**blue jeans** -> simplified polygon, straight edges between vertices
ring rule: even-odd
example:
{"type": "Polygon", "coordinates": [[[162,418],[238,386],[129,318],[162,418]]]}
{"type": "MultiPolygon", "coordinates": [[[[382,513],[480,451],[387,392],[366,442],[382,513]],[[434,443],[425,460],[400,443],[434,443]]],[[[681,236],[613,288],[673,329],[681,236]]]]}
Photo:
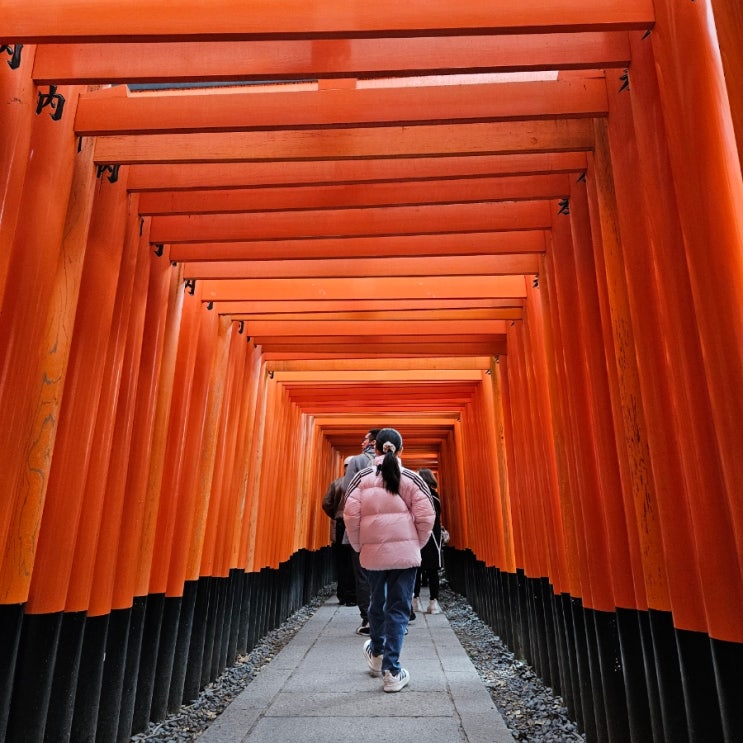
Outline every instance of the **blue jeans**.
{"type": "Polygon", "coordinates": [[[412,598],[417,568],[413,567],[404,569],[395,569],[379,571],[367,570],[371,593],[368,614],[372,654],[383,656],[382,672],[389,670],[395,676],[400,670],[399,658],[402,648],[403,640],[410,616],[412,598]]]}

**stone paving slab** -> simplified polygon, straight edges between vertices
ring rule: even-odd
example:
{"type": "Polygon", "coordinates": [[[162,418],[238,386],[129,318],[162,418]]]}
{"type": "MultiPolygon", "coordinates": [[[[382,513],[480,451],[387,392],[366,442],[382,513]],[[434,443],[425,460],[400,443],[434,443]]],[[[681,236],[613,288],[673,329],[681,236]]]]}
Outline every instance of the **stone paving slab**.
{"type": "Polygon", "coordinates": [[[362,652],[365,639],[353,633],[359,622],[358,609],[340,606],[332,599],[321,606],[292,639],[198,739],[202,743],[324,743],[330,740],[352,740],[356,743],[370,743],[390,739],[424,740],[428,743],[510,743],[514,740],[467,655],[450,627],[445,615],[418,614],[405,639],[401,661],[411,674],[411,682],[400,693],[383,693],[381,679],[370,676],[362,652]]]}

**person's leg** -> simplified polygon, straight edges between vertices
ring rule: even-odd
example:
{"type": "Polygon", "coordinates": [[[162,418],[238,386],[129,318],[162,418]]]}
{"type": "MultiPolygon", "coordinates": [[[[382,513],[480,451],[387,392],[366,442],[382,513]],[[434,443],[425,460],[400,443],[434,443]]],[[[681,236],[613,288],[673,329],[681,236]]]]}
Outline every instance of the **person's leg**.
{"type": "Polygon", "coordinates": [[[402,648],[403,640],[409,619],[416,572],[416,568],[403,569],[386,571],[386,601],[384,607],[384,655],[382,665],[382,672],[389,671],[395,676],[400,670],[399,658],[402,648]]]}
{"type": "Polygon", "coordinates": [[[439,593],[440,584],[439,573],[437,569],[428,570],[430,600],[438,599],[439,593]]]}
{"type": "Polygon", "coordinates": [[[340,545],[341,551],[338,580],[342,588],[343,603],[349,606],[357,605],[356,588],[356,584],[353,559],[354,549],[348,544],[340,545]]]}
{"type": "Polygon", "coordinates": [[[419,600],[422,575],[423,571],[421,567],[417,567],[416,574],[411,611],[411,621],[415,616],[415,611],[421,611],[419,600]]]}
{"type": "Polygon", "coordinates": [[[368,609],[370,601],[370,588],[367,573],[360,565],[359,554],[354,549],[353,554],[353,565],[356,589],[356,598],[362,620],[363,621],[368,619],[368,609]]]}
{"type": "Polygon", "coordinates": [[[386,571],[366,571],[370,593],[370,602],[368,608],[369,631],[372,653],[376,656],[383,654],[385,645],[385,621],[386,577],[386,571]]]}

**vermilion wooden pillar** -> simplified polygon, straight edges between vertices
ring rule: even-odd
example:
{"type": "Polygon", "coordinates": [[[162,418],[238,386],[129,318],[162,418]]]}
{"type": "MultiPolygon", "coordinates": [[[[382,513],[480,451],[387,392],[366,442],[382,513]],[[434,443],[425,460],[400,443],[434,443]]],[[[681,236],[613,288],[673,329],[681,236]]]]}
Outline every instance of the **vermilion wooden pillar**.
{"type": "Polygon", "coordinates": [[[743,36],[743,6],[736,0],[709,0],[714,14],[716,38],[726,82],[727,92],[732,114],[733,123],[735,128],[739,161],[743,166],[743,93],[740,82],[743,78],[743,49],[739,41],[743,36]]]}
{"type": "MultiPolygon", "coordinates": [[[[256,413],[261,402],[258,398],[259,390],[263,389],[262,377],[265,377],[266,370],[262,363],[260,351],[247,343],[249,350],[246,369],[246,378],[243,384],[244,393],[248,403],[246,414],[245,446],[242,464],[244,468],[243,473],[247,483],[243,513],[252,513],[253,505],[257,502],[258,496],[254,484],[253,476],[255,461],[253,453],[255,429],[256,413]]],[[[236,565],[244,570],[247,570],[249,547],[249,541],[251,537],[251,527],[249,519],[242,519],[240,540],[236,565]]],[[[321,440],[320,432],[314,429],[315,440],[321,440]]],[[[328,531],[324,530],[326,537],[328,531]]]]}
{"type": "Polygon", "coordinates": [[[249,517],[250,531],[247,542],[247,552],[246,571],[251,572],[258,570],[264,565],[260,561],[260,551],[257,544],[258,528],[258,517],[260,501],[260,490],[259,485],[262,468],[262,455],[264,446],[270,445],[265,441],[266,418],[268,414],[269,397],[268,390],[270,385],[265,367],[261,367],[262,371],[258,379],[257,403],[256,412],[253,423],[250,470],[251,474],[251,491],[249,517]]]}
{"type": "MultiPolygon", "coordinates": [[[[506,423],[503,377],[501,370],[500,358],[494,359],[490,367],[490,382],[492,389],[487,392],[487,396],[492,396],[492,400],[495,431],[496,466],[499,488],[502,531],[503,554],[498,565],[501,569],[511,573],[515,572],[513,527],[512,523],[510,495],[508,483],[508,457],[506,449],[506,423]]],[[[489,382],[485,378],[484,385],[489,382]]]]}
{"type": "MultiPolygon", "coordinates": [[[[30,147],[35,153],[24,174],[19,211],[23,216],[5,249],[10,251],[8,270],[13,277],[3,296],[0,326],[0,344],[3,354],[0,370],[0,412],[5,423],[0,434],[0,469],[4,474],[5,497],[0,508],[0,544],[4,545],[2,568],[0,572],[0,603],[18,603],[26,600],[49,470],[50,439],[56,430],[60,389],[55,383],[47,390],[46,379],[59,379],[58,372],[64,369],[69,347],[63,343],[58,349],[47,346],[50,299],[59,276],[59,260],[75,160],[74,134],[72,128],[77,90],[67,86],[58,90],[66,99],[62,120],[52,120],[47,109],[31,121],[30,147]],[[49,199],[49,188],[55,188],[55,199],[49,199]],[[55,349],[60,355],[48,357],[55,349]],[[62,358],[60,367],[54,362],[62,358]]],[[[84,200],[76,208],[83,208],[84,200]]]]}
{"type": "MultiPolygon", "coordinates": [[[[720,461],[727,495],[737,494],[743,478],[743,459],[740,455],[740,442],[743,438],[743,396],[729,394],[743,384],[743,322],[739,310],[743,287],[743,183],[722,65],[711,24],[709,0],[680,5],[672,0],[658,0],[655,4],[658,30],[651,36],[660,86],[659,94],[666,123],[666,136],[683,239],[683,249],[688,268],[704,363],[704,383],[709,391],[720,461]],[[690,75],[679,75],[677,70],[688,70],[690,75]]],[[[743,509],[738,498],[729,497],[728,502],[735,529],[739,553],[743,548],[743,509]]],[[[729,636],[739,639],[739,627],[729,626],[729,636]]]]}
{"type": "Polygon", "coordinates": [[[137,575],[139,567],[139,553],[146,513],[146,487],[155,420],[153,413],[155,409],[162,365],[168,314],[174,311],[173,305],[181,301],[183,288],[178,279],[178,270],[171,267],[168,258],[149,252],[148,264],[149,268],[138,382],[136,390],[135,411],[126,477],[126,498],[123,505],[122,528],[116,552],[116,576],[113,587],[113,609],[130,609],[135,596],[143,597],[147,594],[138,592],[137,575]]]}
{"type": "MultiPolygon", "coordinates": [[[[67,616],[81,615],[89,609],[97,552],[106,544],[99,541],[102,514],[107,508],[108,492],[107,483],[115,430],[116,413],[119,403],[120,382],[126,351],[127,337],[140,244],[139,235],[140,223],[135,206],[126,197],[127,168],[121,168],[117,185],[121,184],[115,211],[103,210],[101,217],[108,216],[104,244],[110,253],[121,255],[119,270],[110,274],[117,277],[116,286],[111,288],[112,305],[96,415],[90,442],[92,457],[86,473],[83,501],[65,610],[67,616]],[[123,244],[123,251],[111,248],[116,244],[123,244]]],[[[76,740],[91,736],[96,729],[102,677],[108,631],[109,608],[105,615],[88,616],[85,622],[79,672],[76,682],[74,714],[72,718],[71,737],[76,740]]],[[[64,737],[66,726],[58,725],[58,732],[50,732],[51,714],[47,724],[47,735],[64,737]]],[[[65,719],[56,701],[58,697],[54,688],[51,710],[59,711],[59,720],[65,719]]],[[[83,285],[81,294],[96,296],[83,285]]],[[[98,237],[91,228],[91,240],[98,237]]],[[[98,218],[92,221],[92,227],[97,226],[98,218]]],[[[89,252],[96,246],[91,242],[89,252]]],[[[104,314],[109,309],[103,304],[104,314]]],[[[99,284],[105,283],[101,277],[99,284]]]]}
{"type": "MultiPolygon", "coordinates": [[[[116,184],[98,183],[99,190],[88,235],[63,398],[41,522],[26,612],[35,616],[27,624],[51,625],[67,603],[76,551],[95,549],[91,534],[80,531],[81,513],[88,504],[95,519],[97,503],[86,500],[86,483],[89,466],[96,452],[96,425],[111,425],[105,414],[97,418],[106,365],[107,352],[117,287],[119,281],[126,214],[125,181],[116,184]]],[[[34,639],[30,628],[19,655],[22,671],[14,690],[12,726],[30,724],[30,714],[36,726],[46,720],[45,698],[51,689],[52,677],[39,678],[34,657],[43,647],[51,658],[68,652],[68,635],[63,617],[59,645],[55,633],[47,631],[44,637],[34,639]]],[[[73,713],[68,694],[53,695],[48,724],[55,729],[50,735],[57,736],[59,728],[68,730],[73,713]],[[62,700],[63,711],[53,707],[58,698],[62,700]]],[[[73,689],[78,677],[75,668],[71,677],[54,678],[54,685],[73,689]]],[[[78,621],[70,639],[70,646],[77,649],[82,627],[78,621]]],[[[79,576],[89,591],[90,574],[79,576]]],[[[53,661],[46,673],[54,669],[53,661]]]]}
{"type": "Polygon", "coordinates": [[[75,327],[52,465],[27,609],[30,613],[46,613],[62,610],[66,605],[77,540],[80,515],[85,505],[85,484],[91,460],[102,454],[94,450],[96,422],[104,377],[107,347],[120,272],[126,211],[125,183],[111,184],[105,181],[97,181],[97,192],[85,255],[78,306],[74,322],[75,327]]]}
{"type": "Polygon", "coordinates": [[[0,306],[7,278],[12,244],[17,224],[26,168],[28,163],[30,140],[36,100],[36,90],[31,75],[36,47],[32,45],[14,45],[13,50],[20,60],[20,66],[12,68],[3,53],[3,62],[0,66],[0,115],[3,125],[0,129],[0,222],[0,245],[4,246],[0,253],[0,306]]]}
{"type": "Polygon", "coordinates": [[[159,560],[157,540],[158,517],[165,469],[170,417],[178,360],[178,344],[182,327],[184,295],[187,290],[183,281],[179,281],[169,301],[161,366],[157,390],[157,400],[154,410],[154,424],[145,495],[145,506],[137,569],[137,583],[136,596],[147,596],[140,658],[133,718],[133,730],[143,730],[150,718],[157,668],[158,655],[165,608],[165,593],[152,593],[150,589],[156,556],[159,560]]]}
{"type": "Polygon", "coordinates": [[[122,367],[110,460],[105,486],[105,505],[102,513],[87,617],[105,617],[107,626],[100,697],[95,734],[103,739],[116,739],[124,694],[127,656],[132,619],[131,606],[114,608],[113,601],[118,549],[127,526],[123,518],[127,496],[127,473],[132,450],[137,393],[140,376],[151,257],[148,240],[148,220],[142,226],[141,235],[136,231],[138,247],[131,305],[126,332],[126,347],[122,367]]]}

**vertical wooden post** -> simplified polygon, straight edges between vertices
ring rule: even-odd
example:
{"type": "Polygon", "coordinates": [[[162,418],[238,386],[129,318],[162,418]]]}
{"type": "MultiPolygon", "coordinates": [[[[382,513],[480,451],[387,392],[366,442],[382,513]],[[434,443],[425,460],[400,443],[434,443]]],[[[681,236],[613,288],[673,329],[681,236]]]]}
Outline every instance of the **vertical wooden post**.
{"type": "MultiPolygon", "coordinates": [[[[685,256],[687,262],[704,363],[705,385],[708,390],[726,493],[738,493],[743,477],[743,459],[740,455],[740,442],[743,438],[743,396],[729,394],[743,385],[743,321],[739,310],[743,287],[743,182],[723,71],[715,37],[711,32],[709,0],[680,5],[672,0],[655,0],[658,31],[651,36],[659,78],[662,82],[659,93],[664,112],[666,140],[671,163],[685,256]],[[679,75],[678,70],[693,70],[693,74],[679,75]]],[[[735,524],[738,552],[743,551],[743,510],[738,499],[729,498],[729,508],[735,524]]],[[[736,627],[728,626],[729,636],[740,638],[736,627]]]]}
{"type": "MultiPolygon", "coordinates": [[[[27,596],[50,465],[48,444],[57,424],[59,386],[52,385],[53,393],[46,389],[46,367],[49,350],[45,343],[50,299],[58,274],[59,258],[75,161],[74,137],[72,123],[78,90],[69,85],[58,90],[65,95],[66,106],[61,120],[53,121],[46,111],[34,118],[30,142],[35,154],[25,172],[19,212],[23,214],[13,235],[8,270],[13,279],[4,292],[0,317],[0,347],[3,351],[0,367],[0,414],[4,422],[0,436],[0,469],[4,474],[6,496],[0,509],[0,544],[5,545],[0,578],[0,603],[24,602],[27,596]],[[55,188],[57,198],[49,199],[49,188],[55,188]],[[44,408],[51,396],[51,412],[44,408]]],[[[65,360],[69,347],[62,347],[60,354],[65,360]]],[[[60,369],[53,363],[53,373],[60,369]]]]}
{"type": "Polygon", "coordinates": [[[4,123],[0,130],[0,224],[0,270],[0,307],[3,299],[14,236],[19,216],[25,175],[28,164],[29,149],[36,102],[36,90],[31,75],[36,47],[32,45],[23,45],[20,51],[20,66],[14,70],[7,64],[0,64],[0,119],[4,123]]]}
{"type": "Polygon", "coordinates": [[[716,34],[716,39],[719,50],[736,137],[739,158],[739,162],[743,167],[743,91],[739,82],[743,79],[743,49],[739,41],[743,36],[743,8],[737,0],[709,0],[714,14],[714,27],[716,34]]]}

